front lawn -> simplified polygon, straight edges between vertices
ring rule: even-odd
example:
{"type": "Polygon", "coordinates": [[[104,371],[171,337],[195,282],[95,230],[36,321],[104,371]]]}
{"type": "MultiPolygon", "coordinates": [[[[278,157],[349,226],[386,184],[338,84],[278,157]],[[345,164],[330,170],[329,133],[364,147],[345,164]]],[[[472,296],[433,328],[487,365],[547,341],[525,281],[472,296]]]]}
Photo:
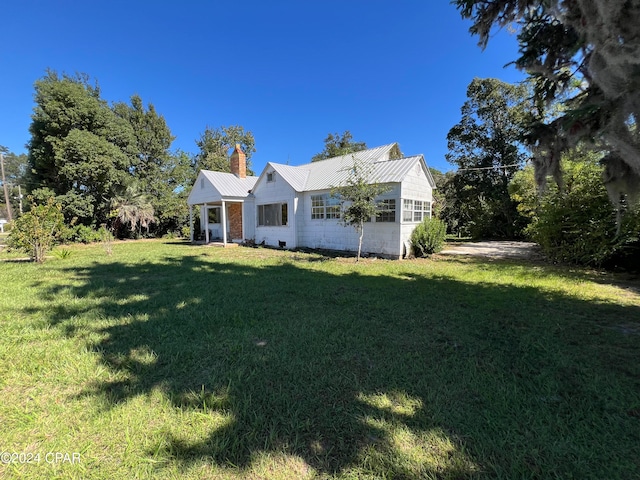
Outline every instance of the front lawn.
{"type": "Polygon", "coordinates": [[[43,265],[17,261],[0,262],[0,451],[25,454],[0,457],[0,478],[223,478],[351,478],[392,479],[536,478],[623,479],[640,478],[640,280],[530,263],[447,257],[401,261],[345,259],[259,248],[223,249],[157,241],[115,243],[109,257],[100,245],[71,246],[68,257],[54,255],[43,265]]]}

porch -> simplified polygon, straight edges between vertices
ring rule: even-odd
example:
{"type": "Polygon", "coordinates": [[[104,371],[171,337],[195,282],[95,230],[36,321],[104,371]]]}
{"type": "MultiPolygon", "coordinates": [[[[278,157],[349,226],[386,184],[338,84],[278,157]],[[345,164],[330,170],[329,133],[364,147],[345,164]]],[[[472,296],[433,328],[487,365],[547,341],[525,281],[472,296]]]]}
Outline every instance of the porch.
{"type": "Polygon", "coordinates": [[[205,203],[198,205],[200,212],[199,233],[197,236],[194,230],[194,214],[193,209],[194,205],[189,205],[189,214],[190,238],[192,243],[202,243],[206,245],[218,245],[225,246],[236,245],[243,242],[248,236],[247,228],[245,220],[248,216],[245,210],[245,202],[242,200],[222,200],[218,202],[205,203]]]}

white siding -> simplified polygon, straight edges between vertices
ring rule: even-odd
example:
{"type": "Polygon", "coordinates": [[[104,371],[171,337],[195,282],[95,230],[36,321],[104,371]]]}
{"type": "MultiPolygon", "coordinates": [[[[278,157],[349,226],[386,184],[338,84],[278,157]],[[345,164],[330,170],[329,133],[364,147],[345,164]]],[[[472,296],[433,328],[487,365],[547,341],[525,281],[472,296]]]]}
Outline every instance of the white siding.
{"type": "MultiPolygon", "coordinates": [[[[426,201],[431,202],[431,208],[433,208],[432,189],[425,171],[426,166],[421,161],[417,161],[415,167],[413,167],[405,177],[402,183],[401,194],[402,199],[408,199],[426,201]]],[[[420,222],[402,222],[402,205],[400,205],[400,219],[402,223],[401,234],[402,241],[408,249],[411,234],[415,228],[420,222]]]]}
{"type": "Polygon", "coordinates": [[[220,198],[220,194],[201,171],[193,185],[188,198],[188,204],[192,205],[201,204],[214,201],[220,198]]]}
{"type": "MultiPolygon", "coordinates": [[[[266,245],[278,247],[281,242],[286,242],[286,248],[294,248],[298,246],[296,242],[295,201],[296,194],[293,189],[277,172],[273,171],[274,175],[274,181],[268,183],[266,174],[261,175],[253,191],[255,199],[252,219],[247,218],[247,221],[251,221],[255,228],[255,242],[260,243],[264,242],[266,245]],[[259,205],[272,204],[275,203],[287,203],[288,215],[288,224],[285,226],[258,226],[257,212],[259,205]]],[[[269,173],[272,171],[268,170],[264,173],[269,173]]]]}
{"type": "Polygon", "coordinates": [[[255,203],[255,198],[252,196],[248,196],[243,205],[243,227],[244,239],[254,239],[255,237],[256,216],[255,203]]]}
{"type": "MultiPolygon", "coordinates": [[[[311,219],[311,196],[331,192],[327,191],[304,192],[301,196],[297,217],[298,231],[298,245],[302,247],[348,251],[357,251],[358,245],[358,232],[351,226],[345,226],[337,219],[311,219]]],[[[396,184],[379,199],[396,198],[396,222],[376,222],[375,219],[365,224],[362,251],[381,254],[398,258],[402,254],[400,238],[400,220],[401,216],[400,185],[396,184]]]]}

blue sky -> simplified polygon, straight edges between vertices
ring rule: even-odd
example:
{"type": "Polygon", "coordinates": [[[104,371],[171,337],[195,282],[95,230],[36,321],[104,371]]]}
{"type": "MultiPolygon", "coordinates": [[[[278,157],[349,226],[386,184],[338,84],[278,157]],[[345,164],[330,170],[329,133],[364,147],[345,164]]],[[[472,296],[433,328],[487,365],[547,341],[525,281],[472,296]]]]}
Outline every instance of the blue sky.
{"type": "Polygon", "coordinates": [[[469,25],[447,0],[340,0],[244,0],[184,0],[180,2],[140,0],[87,1],[55,0],[7,0],[0,8],[3,20],[0,48],[0,143],[16,153],[26,152],[33,104],[33,83],[50,68],[61,73],[85,72],[99,83],[103,98],[109,102],[126,101],[136,93],[163,115],[176,138],[172,147],[196,154],[195,141],[206,127],[238,124],[254,133],[257,151],[251,160],[258,173],[268,161],[295,165],[306,163],[323,148],[326,134],[350,130],[355,139],[372,147],[398,141],[405,155],[423,153],[429,165],[444,171],[453,168],[445,161],[447,131],[459,121],[468,83],[475,77],[495,77],[512,83],[524,77],[513,66],[502,68],[517,57],[516,37],[503,30],[495,34],[486,51],[481,51],[468,32],[469,25]]]}

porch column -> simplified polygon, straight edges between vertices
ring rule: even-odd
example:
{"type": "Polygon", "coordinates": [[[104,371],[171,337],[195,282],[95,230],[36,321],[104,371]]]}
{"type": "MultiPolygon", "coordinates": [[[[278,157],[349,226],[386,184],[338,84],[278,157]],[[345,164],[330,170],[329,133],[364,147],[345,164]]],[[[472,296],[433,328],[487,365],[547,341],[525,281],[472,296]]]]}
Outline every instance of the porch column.
{"type": "Polygon", "coordinates": [[[242,233],[241,240],[243,244],[246,239],[245,234],[245,204],[243,201],[241,204],[241,212],[242,218],[241,216],[242,223],[241,227],[242,229],[242,233]]]}
{"type": "Polygon", "coordinates": [[[227,241],[227,236],[226,215],[226,204],[224,200],[222,200],[222,205],[221,209],[222,215],[222,223],[223,239],[223,243],[226,247],[227,241]]]}
{"type": "Polygon", "coordinates": [[[194,240],[193,221],[193,206],[191,205],[189,205],[189,217],[190,237],[190,241],[192,244],[194,240]]]}
{"type": "Polygon", "coordinates": [[[206,202],[204,205],[204,209],[205,239],[205,244],[208,244],[210,240],[209,238],[208,219],[208,206],[206,202]]]}

